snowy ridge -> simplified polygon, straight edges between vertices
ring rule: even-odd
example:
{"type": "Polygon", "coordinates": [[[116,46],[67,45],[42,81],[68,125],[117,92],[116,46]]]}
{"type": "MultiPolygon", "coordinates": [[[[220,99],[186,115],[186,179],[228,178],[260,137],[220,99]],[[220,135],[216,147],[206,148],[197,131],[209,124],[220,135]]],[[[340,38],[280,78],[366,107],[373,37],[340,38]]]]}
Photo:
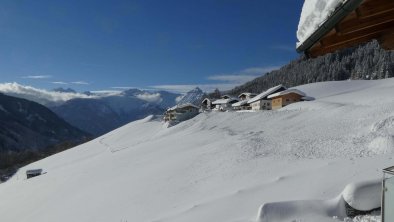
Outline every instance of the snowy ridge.
{"type": "MultiPolygon", "coordinates": [[[[206,113],[167,129],[160,120],[151,116],[124,126],[92,141],[24,167],[8,182],[0,185],[0,214],[3,221],[56,221],[60,222],[79,221],[104,222],[108,221],[175,222],[255,222],[260,206],[266,203],[293,203],[275,205],[276,210],[288,212],[284,221],[307,221],[332,222],[345,220],[341,214],[332,211],[341,208],[339,199],[344,187],[354,182],[381,178],[381,169],[393,165],[394,147],[387,142],[394,134],[394,99],[394,79],[375,81],[349,81],[317,83],[296,87],[307,94],[316,97],[315,101],[294,103],[278,111],[206,113]],[[25,169],[42,168],[47,174],[26,180],[25,169]],[[288,209],[308,209],[314,209],[312,218],[298,210],[291,213],[288,209]],[[378,137],[387,145],[383,150],[374,145],[378,137]]],[[[365,202],[354,199],[357,205],[364,206],[365,202]]]]}
{"type": "Polygon", "coordinates": [[[177,104],[179,105],[186,104],[192,104],[198,106],[200,106],[202,101],[204,98],[205,94],[200,88],[196,87],[195,89],[191,90],[184,95],[178,102],[177,104]]]}

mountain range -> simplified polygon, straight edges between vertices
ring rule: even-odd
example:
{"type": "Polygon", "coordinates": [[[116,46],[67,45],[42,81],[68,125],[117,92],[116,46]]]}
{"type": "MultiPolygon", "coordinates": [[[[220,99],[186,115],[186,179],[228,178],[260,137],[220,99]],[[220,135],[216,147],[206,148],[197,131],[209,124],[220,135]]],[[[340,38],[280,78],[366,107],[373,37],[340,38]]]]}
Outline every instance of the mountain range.
{"type": "Polygon", "coordinates": [[[96,136],[104,134],[123,125],[135,120],[143,118],[149,115],[160,115],[164,112],[166,108],[175,105],[178,94],[161,91],[152,93],[136,89],[130,89],[115,95],[106,96],[94,98],[78,98],[72,99],[58,106],[50,106],[51,110],[71,124],[79,128],[96,136]]]}
{"type": "Polygon", "coordinates": [[[16,152],[26,150],[41,150],[64,141],[74,141],[83,140],[90,135],[74,127],[59,117],[49,109],[37,103],[30,101],[5,95],[0,93],[0,151],[14,151],[16,152]]]}
{"type": "Polygon", "coordinates": [[[89,92],[79,93],[70,88],[57,88],[51,91],[39,89],[33,87],[21,85],[17,83],[5,83],[0,85],[0,91],[8,95],[33,101],[45,106],[69,123],[83,131],[87,132],[94,136],[99,136],[130,122],[151,115],[160,115],[168,108],[176,105],[179,99],[184,102],[191,101],[195,98],[195,103],[199,103],[200,98],[204,93],[199,89],[195,89],[185,95],[164,91],[151,91],[136,89],[130,89],[120,92],[109,92],[101,93],[89,92]]]}

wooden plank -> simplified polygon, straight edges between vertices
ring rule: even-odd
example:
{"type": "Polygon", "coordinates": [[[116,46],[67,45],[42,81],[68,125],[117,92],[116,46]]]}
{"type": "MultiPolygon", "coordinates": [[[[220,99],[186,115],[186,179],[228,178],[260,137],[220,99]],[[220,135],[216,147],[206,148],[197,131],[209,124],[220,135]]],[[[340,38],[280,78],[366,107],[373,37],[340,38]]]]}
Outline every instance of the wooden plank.
{"type": "Polygon", "coordinates": [[[337,25],[337,29],[339,33],[344,34],[345,34],[353,32],[380,25],[384,23],[389,23],[393,21],[394,19],[394,7],[390,12],[381,16],[377,17],[373,19],[363,20],[353,20],[345,22],[342,22],[337,25]]]}
{"type": "Polygon", "coordinates": [[[352,32],[348,34],[326,36],[321,39],[322,45],[328,46],[331,45],[347,41],[361,37],[371,34],[381,33],[386,32],[392,29],[394,29],[394,18],[392,21],[374,26],[368,27],[364,29],[352,32]]]}
{"type": "Polygon", "coordinates": [[[364,36],[362,36],[335,44],[329,46],[325,46],[313,47],[308,51],[308,53],[311,57],[315,57],[329,53],[331,53],[341,49],[357,46],[357,45],[371,41],[373,39],[377,39],[380,37],[380,33],[374,33],[364,36]]]}
{"type": "Polygon", "coordinates": [[[362,3],[358,9],[357,8],[360,17],[367,18],[381,14],[387,12],[387,10],[394,8],[394,1],[390,0],[370,0],[362,3]]]}

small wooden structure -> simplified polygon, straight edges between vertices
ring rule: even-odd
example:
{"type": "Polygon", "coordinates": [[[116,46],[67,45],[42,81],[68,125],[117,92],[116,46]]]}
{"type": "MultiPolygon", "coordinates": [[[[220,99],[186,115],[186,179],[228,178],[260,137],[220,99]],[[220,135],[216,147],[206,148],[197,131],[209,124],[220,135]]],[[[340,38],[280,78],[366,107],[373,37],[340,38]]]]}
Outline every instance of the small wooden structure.
{"type": "Polygon", "coordinates": [[[42,174],[42,169],[29,169],[31,170],[26,170],[26,177],[27,179],[38,176],[42,174]]]}
{"type": "Polygon", "coordinates": [[[303,99],[301,99],[307,95],[303,92],[296,89],[287,89],[289,90],[282,91],[268,96],[269,99],[272,99],[272,110],[279,109],[293,103],[303,101],[303,99]]]}
{"type": "Polygon", "coordinates": [[[337,50],[355,46],[372,40],[377,39],[383,48],[392,50],[394,47],[394,0],[347,0],[337,8],[319,28],[303,42],[297,47],[297,52],[303,52],[311,57],[315,57],[336,51],[337,50]]]}
{"type": "Polygon", "coordinates": [[[270,98],[268,98],[269,95],[286,90],[287,89],[286,87],[282,85],[278,85],[267,90],[260,94],[249,100],[248,99],[248,104],[250,105],[252,110],[271,110],[271,102],[272,102],[270,98]]]}

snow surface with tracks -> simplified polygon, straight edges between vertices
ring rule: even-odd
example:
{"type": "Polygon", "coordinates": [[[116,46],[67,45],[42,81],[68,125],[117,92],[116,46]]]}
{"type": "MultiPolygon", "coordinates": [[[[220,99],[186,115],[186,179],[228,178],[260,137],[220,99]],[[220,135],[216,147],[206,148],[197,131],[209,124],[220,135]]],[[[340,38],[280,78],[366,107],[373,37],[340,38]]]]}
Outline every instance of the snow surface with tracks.
{"type": "MultiPolygon", "coordinates": [[[[47,158],[24,167],[9,181],[0,185],[0,220],[18,222],[67,222],[71,221],[118,222],[250,222],[260,220],[262,205],[273,207],[274,211],[268,211],[268,216],[275,211],[286,211],[284,218],[277,218],[269,221],[353,221],[341,215],[335,215],[335,207],[346,184],[381,178],[381,169],[394,164],[394,79],[371,81],[348,81],[316,83],[297,87],[308,95],[315,97],[315,101],[295,103],[277,111],[204,113],[168,129],[160,119],[152,117],[133,122],[85,144],[47,158]],[[47,173],[27,180],[23,172],[34,168],[41,168],[47,173]]],[[[354,221],[379,221],[379,216],[371,215],[352,219],[354,221]]]]}

